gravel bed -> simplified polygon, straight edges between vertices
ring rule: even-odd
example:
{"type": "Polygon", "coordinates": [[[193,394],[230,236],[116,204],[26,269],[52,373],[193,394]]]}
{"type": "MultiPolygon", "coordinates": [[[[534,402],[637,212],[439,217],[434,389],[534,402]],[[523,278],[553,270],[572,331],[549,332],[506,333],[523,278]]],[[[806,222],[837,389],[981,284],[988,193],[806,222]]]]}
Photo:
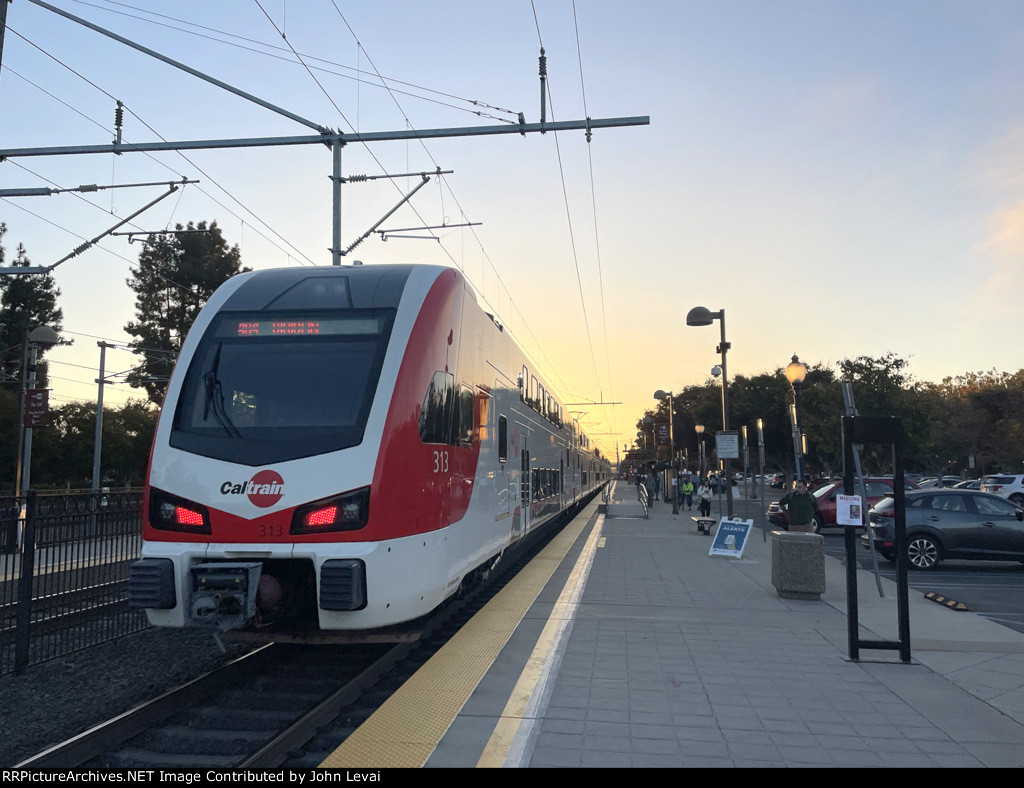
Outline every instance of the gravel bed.
{"type": "Polygon", "coordinates": [[[10,767],[89,728],[204,674],[250,651],[252,645],[225,643],[226,653],[221,651],[208,629],[161,629],[151,628],[74,654],[30,667],[21,675],[0,676],[0,768],[10,767]]]}

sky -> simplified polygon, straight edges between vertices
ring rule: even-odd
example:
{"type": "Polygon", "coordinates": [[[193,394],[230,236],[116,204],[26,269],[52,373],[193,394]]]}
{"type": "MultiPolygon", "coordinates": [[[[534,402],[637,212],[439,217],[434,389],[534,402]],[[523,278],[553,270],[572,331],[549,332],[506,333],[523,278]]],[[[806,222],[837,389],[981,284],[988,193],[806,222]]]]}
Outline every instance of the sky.
{"type": "MultiPolygon", "coordinates": [[[[589,145],[582,131],[351,144],[343,149],[343,176],[444,170],[381,228],[479,223],[437,231],[438,240],[369,237],[347,257],[368,264],[435,263],[462,268],[480,296],[554,381],[564,402],[616,402],[615,406],[574,406],[596,443],[610,456],[634,439],[636,419],[654,405],[653,392],[704,383],[716,362],[720,326],[686,327],[685,315],[693,305],[726,312],[729,376],[783,368],[795,352],[809,365],[833,365],[843,358],[897,354],[917,380],[934,382],[973,371],[1024,368],[1024,344],[1016,339],[1024,313],[1024,7],[1020,0],[640,0],[630,4],[600,0],[473,1],[210,0],[52,0],[54,5],[318,124],[348,133],[495,125],[522,112],[529,123],[540,120],[539,49],[544,46],[548,70],[547,120],[650,116],[650,125],[595,130],[589,145]]],[[[110,143],[116,99],[125,104],[124,140],[132,142],[307,135],[312,130],[24,0],[10,3],[0,69],[0,150],[110,143]]],[[[323,145],[171,153],[10,158],[0,164],[0,189],[198,180],[153,207],[121,231],[164,229],[180,222],[215,220],[250,268],[331,264],[331,155],[323,145]]],[[[99,340],[127,343],[124,325],[134,317],[134,295],[126,285],[142,243],[112,236],[55,269],[66,335],[75,345],[50,352],[54,402],[95,398],[99,340]]],[[[167,190],[151,186],[92,193],[0,199],[8,261],[22,243],[34,265],[55,262],[167,190]]],[[[352,244],[420,181],[414,177],[346,184],[342,195],[342,244],[352,244]]],[[[128,370],[134,356],[117,348],[107,352],[107,372],[128,370]]],[[[114,407],[141,392],[110,384],[104,400],[114,407]]]]}

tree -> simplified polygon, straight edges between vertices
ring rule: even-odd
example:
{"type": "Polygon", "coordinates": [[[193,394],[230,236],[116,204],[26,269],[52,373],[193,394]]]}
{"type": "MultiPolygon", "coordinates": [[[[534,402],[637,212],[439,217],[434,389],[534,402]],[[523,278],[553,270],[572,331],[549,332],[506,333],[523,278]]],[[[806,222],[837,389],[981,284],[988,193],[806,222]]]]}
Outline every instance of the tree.
{"type": "MultiPolygon", "coordinates": [[[[92,467],[95,445],[96,402],[72,402],[52,409],[47,428],[36,431],[32,478],[36,485],[81,489],[91,488],[92,483],[92,467]]],[[[158,411],[146,401],[130,399],[121,409],[104,408],[100,476],[101,486],[128,487],[141,485],[144,481],[158,411]]],[[[5,405],[0,398],[0,410],[5,405]]]]}
{"type": "Polygon", "coordinates": [[[974,455],[976,472],[1018,472],[1024,460],[1024,423],[1021,418],[1024,408],[1024,369],[1012,374],[993,370],[985,373],[971,373],[943,380],[941,384],[928,386],[927,390],[932,403],[931,409],[934,433],[934,449],[936,464],[957,472],[969,465],[968,458],[974,455]]]}
{"type": "Polygon", "coordinates": [[[136,320],[125,325],[125,332],[136,338],[128,344],[146,358],[126,379],[134,386],[145,388],[151,401],[158,404],[163,400],[169,376],[188,331],[202,307],[217,288],[231,276],[251,269],[241,268],[239,246],[229,247],[216,223],[202,221],[195,225],[190,221],[186,227],[178,224],[174,233],[153,235],[146,241],[139,257],[139,266],[127,283],[136,294],[136,320]]]}
{"type": "MultiPolygon", "coordinates": [[[[56,304],[61,291],[57,288],[52,274],[5,274],[0,277],[0,370],[4,381],[20,381],[22,373],[22,346],[28,331],[38,326],[48,325],[59,333],[62,327],[63,312],[56,304]]],[[[24,247],[19,244],[11,268],[26,267],[31,264],[24,247]]],[[[37,384],[44,388],[46,381],[45,364],[37,370],[37,384]]],[[[0,222],[0,265],[3,265],[4,255],[2,240],[7,228],[0,222]]],[[[71,344],[69,340],[61,344],[71,344]]]]}

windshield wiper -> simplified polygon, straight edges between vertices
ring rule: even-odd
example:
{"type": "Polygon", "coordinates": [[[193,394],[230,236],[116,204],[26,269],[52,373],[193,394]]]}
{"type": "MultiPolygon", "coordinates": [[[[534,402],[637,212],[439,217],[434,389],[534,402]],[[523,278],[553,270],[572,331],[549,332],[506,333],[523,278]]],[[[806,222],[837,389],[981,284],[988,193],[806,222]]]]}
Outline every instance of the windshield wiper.
{"type": "Polygon", "coordinates": [[[203,374],[205,393],[203,420],[205,421],[211,411],[218,424],[232,437],[242,437],[240,432],[233,423],[224,406],[222,385],[217,375],[222,345],[219,344],[210,371],[203,374]]]}

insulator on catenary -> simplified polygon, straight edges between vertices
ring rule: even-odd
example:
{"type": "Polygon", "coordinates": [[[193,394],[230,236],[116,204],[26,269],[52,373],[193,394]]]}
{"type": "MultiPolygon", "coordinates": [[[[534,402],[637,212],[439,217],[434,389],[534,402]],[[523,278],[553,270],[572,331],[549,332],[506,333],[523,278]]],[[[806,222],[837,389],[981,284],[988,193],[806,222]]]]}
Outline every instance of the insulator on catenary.
{"type": "MultiPolygon", "coordinates": [[[[115,136],[113,142],[116,145],[120,145],[122,141],[123,113],[123,103],[118,99],[115,111],[115,136]]],[[[120,155],[119,150],[114,152],[120,155]]]]}
{"type": "Polygon", "coordinates": [[[540,51],[541,53],[539,59],[539,75],[542,77],[546,77],[547,73],[547,69],[546,65],[547,61],[545,51],[542,47],[540,51]]]}

